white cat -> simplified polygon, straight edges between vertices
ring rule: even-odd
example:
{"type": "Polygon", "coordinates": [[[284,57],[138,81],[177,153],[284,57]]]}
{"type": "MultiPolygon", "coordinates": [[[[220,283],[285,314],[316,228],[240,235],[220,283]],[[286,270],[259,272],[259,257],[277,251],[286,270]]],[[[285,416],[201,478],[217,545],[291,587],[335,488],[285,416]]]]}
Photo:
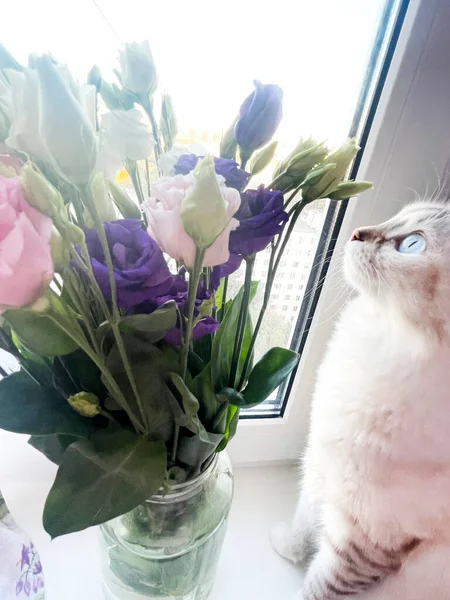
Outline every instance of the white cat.
{"type": "Polygon", "coordinates": [[[319,372],[313,402],[309,440],[303,464],[302,492],[292,527],[280,526],[272,533],[273,544],[279,553],[300,563],[314,553],[298,600],[450,600],[450,207],[436,202],[420,202],[405,208],[394,218],[378,226],[357,229],[346,247],[345,276],[358,294],[343,310],[319,372]]]}

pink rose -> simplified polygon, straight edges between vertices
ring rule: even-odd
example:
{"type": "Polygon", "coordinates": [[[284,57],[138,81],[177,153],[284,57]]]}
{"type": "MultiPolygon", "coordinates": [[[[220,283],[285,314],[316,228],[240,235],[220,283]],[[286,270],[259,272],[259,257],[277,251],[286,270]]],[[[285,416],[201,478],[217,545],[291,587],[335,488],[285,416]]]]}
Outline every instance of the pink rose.
{"type": "MultiPolygon", "coordinates": [[[[187,175],[177,175],[173,177],[164,177],[151,185],[152,196],[142,205],[148,220],[148,233],[157,243],[163,252],[175,259],[182,262],[189,267],[194,265],[195,247],[193,240],[184,230],[181,217],[181,204],[187,191],[194,183],[194,178],[191,173],[187,175]]],[[[231,231],[237,228],[239,222],[232,217],[239,207],[240,201],[240,195],[236,189],[225,187],[223,178],[218,176],[219,185],[223,196],[227,204],[227,211],[231,219],[225,229],[207,250],[203,264],[210,267],[226,263],[229,258],[229,238],[231,231]]]]}
{"type": "Polygon", "coordinates": [[[0,313],[7,307],[20,307],[31,303],[38,298],[50,283],[53,277],[53,265],[49,243],[52,227],[51,219],[32,208],[25,200],[19,179],[0,177],[0,313]]]}

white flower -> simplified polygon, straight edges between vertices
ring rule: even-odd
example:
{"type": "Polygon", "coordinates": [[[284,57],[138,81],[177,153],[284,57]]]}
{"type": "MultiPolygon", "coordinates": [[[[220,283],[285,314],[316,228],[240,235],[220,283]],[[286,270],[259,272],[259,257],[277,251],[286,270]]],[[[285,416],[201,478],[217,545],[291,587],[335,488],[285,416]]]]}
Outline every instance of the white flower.
{"type": "Polygon", "coordinates": [[[182,155],[189,154],[194,154],[197,156],[205,156],[208,152],[201,144],[193,144],[186,147],[174,147],[168,152],[161,154],[158,161],[158,166],[163,176],[172,177],[175,175],[175,166],[182,155]]]}
{"type": "Polygon", "coordinates": [[[55,65],[49,56],[35,57],[34,63],[35,69],[25,69],[21,71],[7,70],[10,87],[5,91],[4,86],[0,91],[3,106],[11,121],[11,127],[6,142],[8,146],[28,154],[50,165],[60,177],[74,184],[86,184],[89,180],[96,162],[97,144],[95,130],[95,88],[91,86],[80,86],[74,81],[66,67],[62,65],[55,65]]]}
{"type": "Polygon", "coordinates": [[[24,69],[23,71],[7,70],[8,77],[10,85],[9,89],[3,91],[2,97],[11,122],[10,134],[6,139],[6,144],[12,148],[26,153],[48,163],[48,156],[39,133],[39,111],[38,94],[39,84],[37,72],[30,69],[24,69]]]}
{"type": "Polygon", "coordinates": [[[142,97],[150,95],[154,92],[157,86],[157,77],[156,70],[149,44],[147,40],[140,43],[126,43],[123,51],[119,51],[119,59],[121,67],[121,78],[123,87],[135,94],[142,97]]]}
{"type": "Polygon", "coordinates": [[[140,160],[149,157],[154,147],[154,140],[149,126],[141,120],[141,112],[137,109],[129,110],[115,110],[104,114],[101,121],[100,144],[100,152],[96,169],[105,172],[111,179],[120,167],[125,159],[140,160]]]}

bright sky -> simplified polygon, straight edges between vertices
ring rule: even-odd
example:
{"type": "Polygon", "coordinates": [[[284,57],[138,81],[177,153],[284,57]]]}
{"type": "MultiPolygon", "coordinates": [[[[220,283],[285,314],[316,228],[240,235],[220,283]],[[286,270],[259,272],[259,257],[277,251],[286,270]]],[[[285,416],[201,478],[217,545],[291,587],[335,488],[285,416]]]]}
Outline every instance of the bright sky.
{"type": "Polygon", "coordinates": [[[24,0],[3,3],[1,12],[0,39],[22,63],[30,52],[52,52],[59,61],[67,63],[76,77],[82,82],[93,63],[97,63],[111,81],[118,48],[122,42],[149,39],[158,68],[161,87],[172,94],[181,127],[218,131],[228,126],[246,95],[251,92],[253,79],[279,84],[285,91],[285,118],[277,137],[285,147],[295,144],[301,133],[339,144],[347,134],[381,13],[386,0],[277,0],[262,2],[258,0],[146,0],[96,0],[98,8],[93,0],[24,0]]]}

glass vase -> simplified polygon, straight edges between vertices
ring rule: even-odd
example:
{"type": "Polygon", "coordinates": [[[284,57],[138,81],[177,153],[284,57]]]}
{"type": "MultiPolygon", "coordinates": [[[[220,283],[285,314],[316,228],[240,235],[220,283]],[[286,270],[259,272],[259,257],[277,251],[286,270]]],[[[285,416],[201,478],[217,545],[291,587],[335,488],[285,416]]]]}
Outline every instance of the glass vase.
{"type": "Polygon", "coordinates": [[[172,486],[168,492],[155,495],[132,511],[100,526],[101,535],[103,580],[105,600],[144,600],[148,599],[205,600],[211,591],[226,530],[229,511],[233,494],[233,477],[231,465],[225,452],[216,455],[210,466],[200,475],[186,482],[172,486]]]}

